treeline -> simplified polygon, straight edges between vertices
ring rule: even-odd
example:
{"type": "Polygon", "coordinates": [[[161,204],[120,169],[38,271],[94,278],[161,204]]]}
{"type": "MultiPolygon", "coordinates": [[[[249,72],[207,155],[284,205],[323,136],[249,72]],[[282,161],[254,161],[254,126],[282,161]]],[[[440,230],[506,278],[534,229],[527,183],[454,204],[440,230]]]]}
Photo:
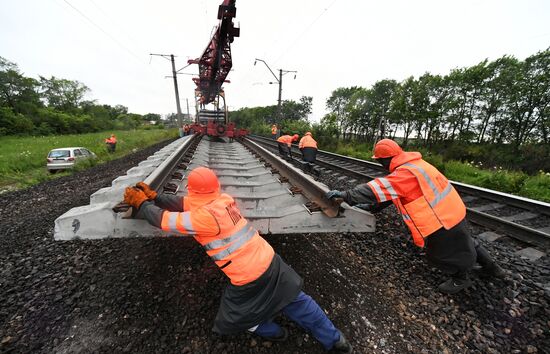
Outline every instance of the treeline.
{"type": "Polygon", "coordinates": [[[380,80],[369,88],[359,87],[337,88],[326,102],[330,113],[320,121],[323,128],[344,139],[358,139],[362,141],[372,141],[381,137],[402,137],[405,147],[413,137],[416,144],[431,146],[444,143],[509,144],[516,150],[527,144],[550,144],[550,51],[546,49],[521,61],[511,56],[504,56],[492,62],[485,60],[474,66],[454,70],[444,76],[427,73],[418,78],[410,77],[401,82],[393,80],[380,80]]]}
{"type": "Polygon", "coordinates": [[[134,129],[150,121],[159,122],[161,118],[159,114],[152,113],[144,115],[129,113],[127,107],[120,105],[112,106],[98,104],[94,101],[85,100],[85,95],[91,90],[81,82],[53,77],[47,78],[40,76],[39,80],[22,75],[16,64],[0,57],[0,135],[33,135],[74,134],[94,132],[106,130],[119,130],[134,129]]]}
{"type": "Polygon", "coordinates": [[[282,102],[280,115],[276,105],[262,107],[242,108],[238,110],[229,112],[229,120],[235,122],[238,127],[246,128],[253,132],[261,134],[269,134],[271,124],[276,124],[287,132],[302,131],[309,129],[308,115],[312,113],[312,97],[302,96],[298,102],[291,100],[286,100],[282,102]]]}

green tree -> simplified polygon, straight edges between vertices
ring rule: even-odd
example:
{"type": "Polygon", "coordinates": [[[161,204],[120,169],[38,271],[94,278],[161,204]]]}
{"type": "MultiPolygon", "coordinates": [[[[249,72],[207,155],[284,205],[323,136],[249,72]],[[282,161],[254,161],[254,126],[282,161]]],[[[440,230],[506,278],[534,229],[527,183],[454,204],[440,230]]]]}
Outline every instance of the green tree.
{"type": "Polygon", "coordinates": [[[63,79],[58,79],[53,76],[48,79],[40,76],[40,86],[42,91],[42,95],[48,106],[65,112],[77,112],[84,100],[84,96],[90,91],[88,87],[82,83],[78,81],[63,79]]]}

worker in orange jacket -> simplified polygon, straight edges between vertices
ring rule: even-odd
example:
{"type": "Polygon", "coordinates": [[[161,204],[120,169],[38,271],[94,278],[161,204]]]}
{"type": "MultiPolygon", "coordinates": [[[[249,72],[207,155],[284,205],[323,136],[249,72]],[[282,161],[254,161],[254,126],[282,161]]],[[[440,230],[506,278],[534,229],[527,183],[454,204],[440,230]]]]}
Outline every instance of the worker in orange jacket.
{"type": "Polygon", "coordinates": [[[241,214],[232,197],[221,192],[218,179],[212,170],[199,166],[188,175],[188,195],[184,197],[157,193],[146,184],[141,182],[125,190],[124,201],[138,210],[136,217],[146,219],[150,224],[170,233],[192,236],[201,245],[212,260],[229,279],[230,283],[224,291],[213,328],[218,334],[232,334],[247,330],[272,341],[282,341],[287,339],[288,331],[271,320],[281,311],[289,318],[311,333],[326,349],[336,353],[352,353],[352,347],[340,331],[336,328],[316,302],[301,290],[303,282],[299,275],[276,254],[271,246],[260,236],[258,232],[241,214]]]}
{"type": "Polygon", "coordinates": [[[273,124],[271,127],[271,131],[272,137],[275,141],[277,138],[278,132],[278,128],[276,124],[273,124]]]}
{"type": "Polygon", "coordinates": [[[384,139],[376,144],[373,158],[380,162],[391,174],[378,178],[344,192],[335,190],[327,192],[327,198],[341,198],[352,205],[359,204],[364,209],[375,212],[393,203],[411,232],[415,245],[426,248],[426,259],[451,277],[437,288],[442,292],[452,294],[460,291],[470,286],[469,273],[476,261],[482,266],[485,275],[503,278],[506,274],[492,259],[486,249],[473,239],[466,220],[466,207],[455,189],[443,174],[430,164],[423,160],[420,152],[405,152],[394,140],[384,139]]]}
{"type": "Polygon", "coordinates": [[[114,134],[111,134],[111,135],[109,138],[105,139],[106,146],[109,153],[114,153],[116,148],[117,140],[114,134]]]}
{"type": "Polygon", "coordinates": [[[312,163],[316,162],[316,156],[318,148],[317,147],[317,143],[312,136],[311,132],[308,131],[299,141],[299,148],[302,153],[302,159],[307,162],[312,163]]]}
{"type": "Polygon", "coordinates": [[[285,158],[287,158],[292,159],[291,148],[291,146],[292,142],[296,142],[299,138],[299,134],[294,134],[293,136],[287,135],[283,135],[281,136],[277,139],[278,145],[279,154],[285,158]]]}

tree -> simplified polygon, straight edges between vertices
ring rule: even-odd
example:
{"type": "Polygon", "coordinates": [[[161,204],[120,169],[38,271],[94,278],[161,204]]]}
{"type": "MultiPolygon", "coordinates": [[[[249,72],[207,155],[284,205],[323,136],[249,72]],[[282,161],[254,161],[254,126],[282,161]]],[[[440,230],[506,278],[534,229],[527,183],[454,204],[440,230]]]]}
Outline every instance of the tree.
{"type": "Polygon", "coordinates": [[[36,89],[38,85],[37,81],[31,78],[24,77],[19,71],[18,66],[2,57],[0,57],[0,107],[8,107],[12,109],[14,113],[31,114],[35,112],[37,108],[42,106],[38,93],[36,89]]]}
{"type": "Polygon", "coordinates": [[[89,88],[82,83],[78,81],[63,79],[58,79],[53,76],[49,79],[40,76],[40,84],[42,96],[46,102],[48,106],[65,112],[76,112],[83,102],[85,94],[90,91],[89,88]]]}

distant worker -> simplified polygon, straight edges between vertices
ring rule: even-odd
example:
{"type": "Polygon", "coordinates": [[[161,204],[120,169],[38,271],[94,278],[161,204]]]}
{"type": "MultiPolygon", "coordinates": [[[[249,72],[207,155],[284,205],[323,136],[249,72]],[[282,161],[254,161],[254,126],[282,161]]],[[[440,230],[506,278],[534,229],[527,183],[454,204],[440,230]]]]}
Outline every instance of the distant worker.
{"type": "Polygon", "coordinates": [[[299,148],[302,153],[302,157],[303,161],[311,163],[315,163],[316,159],[317,151],[317,143],[312,136],[311,132],[307,131],[304,136],[299,140],[299,148]]]}
{"type": "Polygon", "coordinates": [[[336,353],[352,353],[352,347],[341,332],[337,329],[315,301],[302,291],[303,280],[273,249],[259,234],[242,215],[231,196],[221,193],[219,180],[212,170],[199,166],[188,175],[187,183],[188,195],[184,197],[157,193],[146,184],[142,182],[125,190],[124,201],[138,210],[136,217],[145,219],[151,224],[165,231],[182,235],[191,235],[203,247],[212,260],[225,274],[231,281],[223,293],[217,315],[214,322],[213,331],[223,335],[235,334],[246,330],[271,341],[285,341],[289,332],[271,320],[280,312],[313,335],[326,349],[336,353]]]}
{"type": "Polygon", "coordinates": [[[114,134],[111,134],[111,135],[109,138],[105,139],[105,142],[107,147],[107,151],[110,153],[114,153],[116,148],[117,140],[114,134]]]}
{"type": "Polygon", "coordinates": [[[279,154],[285,158],[293,159],[292,158],[291,151],[291,146],[292,142],[294,142],[298,141],[299,137],[296,133],[292,136],[288,135],[283,135],[277,139],[278,145],[279,154]]]}
{"type": "Polygon", "coordinates": [[[278,129],[276,124],[273,124],[271,127],[271,129],[272,139],[276,140],[277,138],[278,133],[278,129]]]}
{"type": "Polygon", "coordinates": [[[187,124],[186,123],[183,127],[183,136],[185,136],[189,135],[190,129],[189,125],[187,124]]]}
{"type": "Polygon", "coordinates": [[[383,176],[344,192],[334,190],[327,193],[327,198],[341,198],[352,205],[359,204],[364,209],[374,212],[379,211],[393,202],[411,232],[414,243],[419,247],[425,247],[427,260],[451,277],[437,288],[442,292],[452,294],[471,286],[469,274],[476,261],[482,266],[483,275],[501,278],[505,277],[505,273],[499,265],[495,263],[485,248],[472,238],[466,219],[466,208],[458,193],[445,176],[438,171],[435,167],[423,160],[420,152],[405,152],[394,140],[384,139],[376,144],[373,157],[391,174],[383,176]]]}

